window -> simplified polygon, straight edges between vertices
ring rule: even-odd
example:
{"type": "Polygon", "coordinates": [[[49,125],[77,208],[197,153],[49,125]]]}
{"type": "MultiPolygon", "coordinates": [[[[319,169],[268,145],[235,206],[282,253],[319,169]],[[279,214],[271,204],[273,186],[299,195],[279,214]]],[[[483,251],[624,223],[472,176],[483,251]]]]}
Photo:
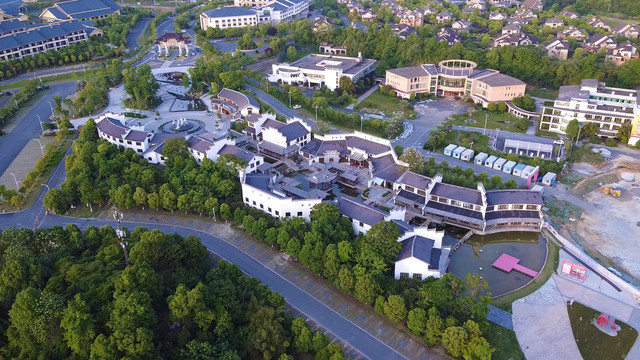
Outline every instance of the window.
{"type": "Polygon", "coordinates": [[[264,209],[264,208],[263,204],[260,204],[260,208],[263,209],[264,209]]]}
{"type": "Polygon", "coordinates": [[[275,212],[276,216],[279,216],[279,211],[276,210],[275,212]]]}
{"type": "Polygon", "coordinates": [[[413,276],[414,279],[417,279],[422,280],[422,274],[420,273],[414,273],[413,276]]]}
{"type": "Polygon", "coordinates": [[[268,211],[270,214],[272,211],[272,210],[269,206],[268,211]]]}
{"type": "Polygon", "coordinates": [[[364,223],[361,221],[359,221],[359,225],[360,227],[364,227],[364,223]]]}
{"type": "Polygon", "coordinates": [[[256,201],[252,201],[252,203],[255,207],[256,205],[256,201]]]}
{"type": "Polygon", "coordinates": [[[516,209],[520,210],[524,208],[524,205],[520,204],[516,205],[512,205],[512,209],[516,209]]]}
{"type": "Polygon", "coordinates": [[[245,202],[249,203],[247,202],[249,202],[249,198],[247,197],[245,197],[245,202]]]}
{"type": "Polygon", "coordinates": [[[297,214],[298,217],[302,217],[303,215],[303,214],[300,210],[297,214]]]}
{"type": "Polygon", "coordinates": [[[405,279],[409,278],[409,273],[401,272],[400,275],[400,279],[405,279]]]}
{"type": "Polygon", "coordinates": [[[509,207],[509,205],[499,205],[498,208],[498,210],[507,210],[509,207]]]}
{"type": "Polygon", "coordinates": [[[291,213],[290,212],[286,212],[285,216],[287,217],[291,217],[291,213]]]}
{"type": "Polygon", "coordinates": [[[527,205],[526,208],[528,210],[537,210],[538,208],[538,206],[536,205],[527,205]]]}

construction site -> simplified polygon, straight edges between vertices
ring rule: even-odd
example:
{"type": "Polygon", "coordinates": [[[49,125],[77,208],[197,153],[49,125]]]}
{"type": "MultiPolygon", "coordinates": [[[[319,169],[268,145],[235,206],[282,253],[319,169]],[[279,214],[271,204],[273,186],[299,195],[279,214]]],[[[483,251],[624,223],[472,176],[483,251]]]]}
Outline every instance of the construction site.
{"type": "Polygon", "coordinates": [[[569,236],[578,243],[593,257],[603,265],[621,274],[636,285],[640,283],[640,161],[626,155],[621,155],[616,158],[598,165],[583,163],[574,163],[566,178],[566,184],[560,186],[558,190],[551,193],[555,198],[550,207],[561,232],[569,236]]]}

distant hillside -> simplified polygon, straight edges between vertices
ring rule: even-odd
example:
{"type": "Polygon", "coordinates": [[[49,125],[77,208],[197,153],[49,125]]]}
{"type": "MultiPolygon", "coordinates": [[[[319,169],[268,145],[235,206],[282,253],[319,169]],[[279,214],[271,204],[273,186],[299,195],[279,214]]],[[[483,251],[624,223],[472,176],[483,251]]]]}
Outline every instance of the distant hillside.
{"type": "Polygon", "coordinates": [[[630,17],[640,16],[640,1],[636,0],[545,0],[545,9],[546,9],[557,3],[560,9],[570,5],[574,5],[577,11],[584,14],[597,12],[601,13],[606,12],[611,13],[624,14],[630,17]]]}

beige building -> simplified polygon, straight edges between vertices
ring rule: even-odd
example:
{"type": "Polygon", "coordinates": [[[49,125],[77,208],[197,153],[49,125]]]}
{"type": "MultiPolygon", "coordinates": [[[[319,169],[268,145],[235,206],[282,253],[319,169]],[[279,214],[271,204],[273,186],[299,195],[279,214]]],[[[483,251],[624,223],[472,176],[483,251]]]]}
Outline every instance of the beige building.
{"type": "Polygon", "coordinates": [[[396,92],[399,97],[408,98],[413,94],[426,93],[439,96],[454,96],[458,97],[469,96],[472,100],[485,106],[489,103],[494,102],[509,101],[516,97],[524,96],[526,84],[519,80],[490,69],[482,70],[476,70],[477,64],[466,60],[445,60],[436,65],[430,64],[386,70],[385,85],[391,86],[396,92]]]}

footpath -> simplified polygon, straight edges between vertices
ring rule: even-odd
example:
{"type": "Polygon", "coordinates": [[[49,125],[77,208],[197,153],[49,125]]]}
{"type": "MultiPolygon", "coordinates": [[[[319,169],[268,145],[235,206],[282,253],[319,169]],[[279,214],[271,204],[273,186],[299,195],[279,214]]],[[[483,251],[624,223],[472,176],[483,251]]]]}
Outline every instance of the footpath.
{"type": "MultiPolygon", "coordinates": [[[[353,297],[341,292],[306,267],[291,260],[287,256],[252,238],[244,232],[235,229],[230,226],[204,217],[176,214],[157,213],[150,211],[123,211],[126,221],[142,222],[149,223],[149,229],[154,223],[184,227],[202,231],[222,239],[240,249],[300,288],[356,325],[394,349],[408,359],[449,359],[442,347],[429,348],[420,337],[414,336],[401,324],[394,323],[385,316],[377,313],[370,306],[364,306],[353,297]]],[[[342,345],[346,356],[353,359],[364,359],[364,356],[339,339],[329,334],[333,339],[342,345]]],[[[104,210],[96,212],[97,218],[110,220],[112,215],[110,211],[104,210]]]]}

